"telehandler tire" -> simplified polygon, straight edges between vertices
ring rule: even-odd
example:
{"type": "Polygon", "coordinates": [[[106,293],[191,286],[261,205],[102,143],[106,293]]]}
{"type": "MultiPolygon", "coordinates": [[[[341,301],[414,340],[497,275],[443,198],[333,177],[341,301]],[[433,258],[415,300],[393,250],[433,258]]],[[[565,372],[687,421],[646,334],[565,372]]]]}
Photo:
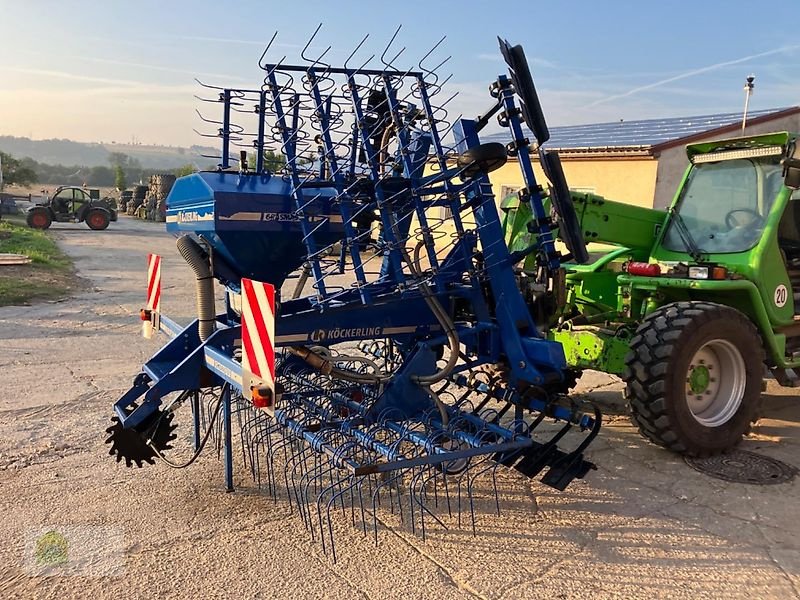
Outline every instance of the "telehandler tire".
{"type": "Polygon", "coordinates": [[[105,210],[93,209],[86,215],[86,222],[89,228],[93,230],[105,230],[109,225],[110,219],[108,214],[105,210]]]}
{"type": "Polygon", "coordinates": [[[623,378],[626,384],[625,394],[633,422],[645,438],[672,451],[692,456],[709,456],[729,451],[738,444],[756,419],[761,395],[764,363],[764,350],[758,330],[744,314],[730,307],[708,302],[691,301],[668,304],[647,316],[631,340],[631,350],[626,357],[623,378]]]}
{"type": "Polygon", "coordinates": [[[52,222],[52,219],[49,211],[45,208],[37,208],[28,212],[26,219],[28,226],[32,228],[44,230],[49,228],[52,222]]]}

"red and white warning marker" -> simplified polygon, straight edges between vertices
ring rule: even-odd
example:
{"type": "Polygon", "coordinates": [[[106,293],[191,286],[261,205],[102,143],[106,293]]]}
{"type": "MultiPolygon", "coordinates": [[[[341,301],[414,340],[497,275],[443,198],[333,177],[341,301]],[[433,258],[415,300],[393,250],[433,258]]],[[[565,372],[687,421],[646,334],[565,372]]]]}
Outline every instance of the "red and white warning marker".
{"type": "Polygon", "coordinates": [[[161,256],[153,254],[148,254],[148,274],[147,309],[153,311],[160,312],[161,286],[161,256]]]}
{"type": "Polygon", "coordinates": [[[139,313],[143,322],[143,336],[149,340],[152,336],[154,331],[157,332],[160,330],[160,311],[161,289],[161,256],[154,254],[148,254],[147,298],[146,307],[139,313]]]}
{"type": "Polygon", "coordinates": [[[242,332],[242,383],[243,391],[251,390],[254,405],[258,408],[274,409],[275,392],[275,288],[270,284],[243,278],[241,284],[242,308],[241,312],[242,332]]]}

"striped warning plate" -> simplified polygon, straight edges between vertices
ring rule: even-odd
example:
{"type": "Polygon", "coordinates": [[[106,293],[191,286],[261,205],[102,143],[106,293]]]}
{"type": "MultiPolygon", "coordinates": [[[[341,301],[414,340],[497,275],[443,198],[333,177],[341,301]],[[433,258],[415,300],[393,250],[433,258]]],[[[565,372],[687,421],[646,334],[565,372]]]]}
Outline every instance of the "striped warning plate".
{"type": "Polygon", "coordinates": [[[254,387],[267,387],[273,394],[275,387],[275,353],[274,349],[275,329],[275,287],[270,284],[243,278],[241,282],[242,296],[242,309],[241,313],[242,329],[242,356],[243,386],[244,390],[254,387]]]}
{"type": "Polygon", "coordinates": [[[161,256],[153,254],[148,254],[148,277],[147,302],[146,309],[156,312],[160,312],[161,286],[161,256]]]}

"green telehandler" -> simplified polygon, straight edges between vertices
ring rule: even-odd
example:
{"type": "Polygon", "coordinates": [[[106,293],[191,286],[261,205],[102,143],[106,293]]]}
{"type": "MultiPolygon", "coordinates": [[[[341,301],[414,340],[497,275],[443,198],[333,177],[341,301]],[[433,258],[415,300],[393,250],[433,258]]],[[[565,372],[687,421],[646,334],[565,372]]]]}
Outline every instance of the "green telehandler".
{"type": "MultiPolygon", "coordinates": [[[[568,264],[560,293],[541,290],[536,284],[536,258],[530,253],[522,263],[518,278],[535,316],[540,302],[558,302],[558,319],[545,324],[549,337],[562,343],[568,363],[578,371],[591,369],[619,375],[625,383],[625,395],[633,422],[648,440],[676,452],[694,456],[707,456],[728,451],[738,443],[757,418],[764,377],[772,375],[783,386],[798,386],[800,380],[794,370],[800,368],[800,191],[800,151],[797,134],[779,133],[688,145],[689,165],[670,208],[664,211],[615,202],[593,194],[569,192],[576,209],[582,233],[592,252],[583,264],[568,264]],[[593,251],[598,243],[605,246],[599,254],[593,251]]],[[[522,256],[533,246],[528,205],[513,197],[503,200],[505,234],[510,248],[522,256]]],[[[558,190],[551,190],[552,203],[557,204],[558,190]]]]}

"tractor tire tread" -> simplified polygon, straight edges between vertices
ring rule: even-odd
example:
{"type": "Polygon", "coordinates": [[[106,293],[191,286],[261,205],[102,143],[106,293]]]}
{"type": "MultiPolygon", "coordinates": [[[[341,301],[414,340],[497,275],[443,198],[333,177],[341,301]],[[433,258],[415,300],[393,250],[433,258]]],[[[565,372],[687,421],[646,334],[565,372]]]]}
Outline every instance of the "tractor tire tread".
{"type": "MultiPolygon", "coordinates": [[[[645,439],[674,452],[694,456],[707,456],[724,452],[730,448],[710,449],[693,444],[691,440],[684,439],[675,431],[665,395],[668,385],[667,378],[670,371],[670,359],[676,351],[676,345],[686,328],[694,327],[720,317],[722,312],[725,319],[735,319],[751,336],[759,341],[758,355],[763,364],[765,356],[760,334],[754,324],[745,315],[730,307],[703,301],[684,301],[667,305],[645,317],[630,342],[630,350],[626,358],[622,378],[626,385],[624,393],[631,419],[645,439]]],[[[743,436],[749,432],[751,424],[758,419],[756,402],[748,407],[743,404],[746,410],[751,410],[743,436]]]]}

